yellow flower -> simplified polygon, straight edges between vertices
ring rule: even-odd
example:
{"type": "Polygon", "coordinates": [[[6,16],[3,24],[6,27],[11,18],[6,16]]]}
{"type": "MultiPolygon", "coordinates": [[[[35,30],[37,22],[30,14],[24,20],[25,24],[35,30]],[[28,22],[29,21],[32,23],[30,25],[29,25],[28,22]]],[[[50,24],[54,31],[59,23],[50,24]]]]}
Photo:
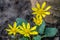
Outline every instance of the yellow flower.
{"type": "Polygon", "coordinates": [[[39,3],[36,3],[36,8],[32,8],[32,10],[35,11],[31,14],[34,14],[38,16],[45,17],[46,15],[50,15],[50,12],[48,11],[51,7],[52,6],[48,6],[45,10],[46,3],[45,1],[42,5],[42,8],[39,3]]]}
{"type": "Polygon", "coordinates": [[[17,25],[15,21],[13,27],[9,24],[8,23],[9,29],[6,29],[6,30],[10,36],[11,35],[13,34],[15,36],[19,29],[18,28],[20,27],[16,27],[17,25]]]}
{"type": "Polygon", "coordinates": [[[43,21],[41,16],[35,16],[37,17],[33,18],[33,22],[37,25],[38,25],[38,26],[42,24],[42,20],[43,21]]]}
{"type": "Polygon", "coordinates": [[[30,37],[32,35],[37,35],[38,33],[36,30],[36,26],[32,27],[33,28],[30,28],[30,24],[29,23],[25,24],[23,21],[22,26],[20,26],[20,32],[18,32],[26,37],[30,37]]]}

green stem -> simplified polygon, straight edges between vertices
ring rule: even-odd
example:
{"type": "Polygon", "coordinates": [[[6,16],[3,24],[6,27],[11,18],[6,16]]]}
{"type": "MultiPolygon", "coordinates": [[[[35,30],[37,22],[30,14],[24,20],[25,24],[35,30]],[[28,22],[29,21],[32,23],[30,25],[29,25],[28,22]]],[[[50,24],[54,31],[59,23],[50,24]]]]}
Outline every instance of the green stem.
{"type": "Polygon", "coordinates": [[[29,37],[29,40],[31,40],[31,37],[29,37]]]}
{"type": "Polygon", "coordinates": [[[18,40],[18,37],[16,35],[15,40],[18,40]]]}
{"type": "Polygon", "coordinates": [[[42,38],[46,37],[46,35],[44,35],[40,38],[42,38]]]}
{"type": "Polygon", "coordinates": [[[16,37],[14,37],[14,40],[16,40],[16,37]]]}
{"type": "Polygon", "coordinates": [[[18,40],[17,36],[14,36],[13,40],[18,40]]]}

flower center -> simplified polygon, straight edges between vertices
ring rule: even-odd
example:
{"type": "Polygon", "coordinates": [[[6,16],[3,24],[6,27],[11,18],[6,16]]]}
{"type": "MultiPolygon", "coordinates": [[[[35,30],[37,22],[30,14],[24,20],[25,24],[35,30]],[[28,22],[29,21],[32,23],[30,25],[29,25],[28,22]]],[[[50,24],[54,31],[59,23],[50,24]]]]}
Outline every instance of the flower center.
{"type": "Polygon", "coordinates": [[[12,32],[16,32],[16,29],[12,29],[12,32]]]}
{"type": "Polygon", "coordinates": [[[26,34],[29,34],[30,32],[30,30],[26,29],[25,30],[26,34]]]}
{"type": "Polygon", "coordinates": [[[44,12],[43,8],[42,10],[41,8],[38,12],[39,14],[43,14],[44,12]]]}
{"type": "Polygon", "coordinates": [[[40,21],[38,19],[37,23],[40,24],[40,21]]]}

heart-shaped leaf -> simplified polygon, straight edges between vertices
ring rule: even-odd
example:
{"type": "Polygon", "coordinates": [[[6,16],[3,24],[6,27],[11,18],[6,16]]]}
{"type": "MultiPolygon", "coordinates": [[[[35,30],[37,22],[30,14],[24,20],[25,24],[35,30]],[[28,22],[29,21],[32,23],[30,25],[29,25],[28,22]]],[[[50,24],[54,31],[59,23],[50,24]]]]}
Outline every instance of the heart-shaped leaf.
{"type": "Polygon", "coordinates": [[[28,38],[24,37],[22,38],[20,39],[22,40],[28,40],[28,38]]]}
{"type": "Polygon", "coordinates": [[[18,18],[16,19],[17,25],[21,25],[23,23],[21,22],[27,23],[27,21],[21,18],[18,18]]]}
{"type": "Polygon", "coordinates": [[[56,28],[46,28],[45,33],[46,38],[47,37],[51,37],[55,36],[58,31],[56,28]]]}
{"type": "Polygon", "coordinates": [[[41,36],[39,35],[35,36],[34,35],[33,40],[41,40],[41,36]]]}
{"type": "Polygon", "coordinates": [[[29,40],[29,38],[25,37],[21,37],[23,38],[19,38],[18,40],[29,40]]]}

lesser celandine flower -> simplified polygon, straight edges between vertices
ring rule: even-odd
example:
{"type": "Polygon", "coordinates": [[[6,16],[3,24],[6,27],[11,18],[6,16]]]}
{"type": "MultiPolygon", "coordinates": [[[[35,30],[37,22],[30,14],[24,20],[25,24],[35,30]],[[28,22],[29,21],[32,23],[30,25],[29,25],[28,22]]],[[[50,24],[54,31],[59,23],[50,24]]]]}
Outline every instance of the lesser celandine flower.
{"type": "Polygon", "coordinates": [[[36,8],[32,8],[33,11],[35,11],[31,14],[36,14],[38,16],[45,17],[46,15],[50,15],[50,12],[48,11],[51,7],[52,6],[48,6],[45,10],[46,3],[45,1],[42,5],[42,8],[39,3],[36,3],[36,8]]]}
{"type": "Polygon", "coordinates": [[[8,31],[8,34],[11,35],[13,34],[15,36],[19,29],[18,28],[20,27],[17,27],[17,23],[15,21],[12,27],[9,23],[8,25],[9,27],[10,28],[5,30],[8,31]]]}
{"type": "Polygon", "coordinates": [[[38,26],[42,24],[42,20],[43,21],[41,16],[35,16],[37,17],[33,17],[33,21],[37,26],[38,24],[38,26]]]}
{"type": "Polygon", "coordinates": [[[25,24],[23,21],[22,26],[20,26],[20,32],[18,32],[26,37],[30,37],[30,35],[37,35],[38,33],[36,30],[36,26],[35,26],[31,28],[30,29],[30,24],[29,23],[25,24]]]}

